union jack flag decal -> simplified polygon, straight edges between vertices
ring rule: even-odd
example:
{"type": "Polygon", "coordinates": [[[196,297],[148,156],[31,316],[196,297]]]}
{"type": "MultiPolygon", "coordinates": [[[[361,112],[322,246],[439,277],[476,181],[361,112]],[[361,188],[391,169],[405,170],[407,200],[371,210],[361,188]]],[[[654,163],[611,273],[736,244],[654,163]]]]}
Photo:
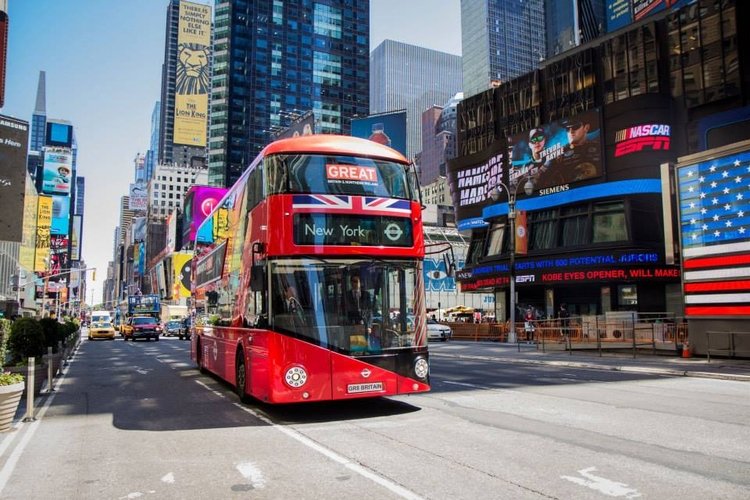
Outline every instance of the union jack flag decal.
{"type": "Polygon", "coordinates": [[[369,215],[394,216],[409,216],[411,212],[410,201],[401,199],[338,195],[308,194],[310,195],[293,195],[293,208],[296,213],[316,213],[334,211],[342,211],[363,212],[369,215]]]}

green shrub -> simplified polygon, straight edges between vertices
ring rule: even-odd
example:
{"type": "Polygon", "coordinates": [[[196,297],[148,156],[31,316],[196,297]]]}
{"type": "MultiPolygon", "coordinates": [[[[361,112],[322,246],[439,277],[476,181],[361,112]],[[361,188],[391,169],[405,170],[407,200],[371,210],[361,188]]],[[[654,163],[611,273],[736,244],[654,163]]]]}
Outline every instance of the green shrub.
{"type": "Polygon", "coordinates": [[[11,328],[8,345],[11,362],[15,364],[31,357],[36,357],[41,358],[46,353],[45,334],[39,320],[32,318],[20,318],[14,322],[11,328]]]}
{"type": "Polygon", "coordinates": [[[53,352],[56,352],[58,341],[64,338],[63,326],[56,319],[50,318],[44,318],[38,321],[44,334],[44,338],[45,346],[49,346],[53,347],[53,352]]]}
{"type": "Polygon", "coordinates": [[[0,373],[0,386],[14,385],[15,384],[24,382],[24,376],[19,373],[0,373]]]}
{"type": "Polygon", "coordinates": [[[7,351],[7,346],[9,338],[12,322],[6,319],[0,319],[0,367],[4,366],[6,361],[7,351]]]}

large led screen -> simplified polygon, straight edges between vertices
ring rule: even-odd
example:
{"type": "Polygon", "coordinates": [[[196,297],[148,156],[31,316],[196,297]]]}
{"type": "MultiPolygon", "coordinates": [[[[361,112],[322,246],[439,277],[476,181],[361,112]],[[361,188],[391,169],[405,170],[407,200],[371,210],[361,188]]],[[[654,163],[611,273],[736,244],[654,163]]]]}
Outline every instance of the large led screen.
{"type": "Polygon", "coordinates": [[[183,227],[183,244],[195,241],[198,228],[215,207],[217,206],[228,190],[224,188],[201,186],[194,186],[189,189],[185,199],[183,227]]]}
{"type": "Polygon", "coordinates": [[[513,136],[508,139],[508,147],[510,162],[508,174],[509,188],[515,191],[519,185],[523,193],[527,181],[531,181],[535,193],[548,194],[558,188],[563,189],[566,185],[598,177],[603,174],[603,168],[599,109],[579,113],[575,117],[549,123],[525,132],[513,136]]]}
{"type": "Polygon", "coordinates": [[[67,236],[69,234],[70,214],[70,197],[61,195],[52,195],[52,212],[51,235],[67,236]]]}
{"type": "Polygon", "coordinates": [[[679,167],[677,172],[682,250],[683,281],[685,300],[685,315],[690,317],[750,316],[750,213],[750,198],[747,187],[750,176],[750,150],[679,167]]]}
{"type": "Polygon", "coordinates": [[[208,110],[208,94],[210,86],[210,70],[209,63],[211,55],[211,6],[181,1],[179,11],[175,92],[174,143],[191,146],[202,147],[206,145],[208,110]]]}
{"type": "Polygon", "coordinates": [[[359,119],[352,119],[351,124],[351,135],[357,137],[371,140],[390,147],[406,156],[406,143],[407,139],[406,118],[406,111],[402,110],[396,112],[380,114],[359,119]]]}

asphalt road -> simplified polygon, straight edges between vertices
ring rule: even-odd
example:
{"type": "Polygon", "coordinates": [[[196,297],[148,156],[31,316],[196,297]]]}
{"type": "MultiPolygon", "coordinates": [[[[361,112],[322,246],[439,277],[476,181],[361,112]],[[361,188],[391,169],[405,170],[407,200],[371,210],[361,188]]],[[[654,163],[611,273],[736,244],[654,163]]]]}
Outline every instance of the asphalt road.
{"type": "Polygon", "coordinates": [[[329,498],[434,498],[438,499],[529,498],[749,498],[750,492],[750,386],[747,382],[659,376],[554,366],[495,362],[484,359],[457,359],[451,344],[432,346],[432,393],[345,403],[317,403],[295,406],[240,405],[228,384],[199,373],[190,362],[187,342],[164,338],[159,342],[84,342],[51,401],[37,422],[20,426],[0,440],[0,498],[329,498]]]}

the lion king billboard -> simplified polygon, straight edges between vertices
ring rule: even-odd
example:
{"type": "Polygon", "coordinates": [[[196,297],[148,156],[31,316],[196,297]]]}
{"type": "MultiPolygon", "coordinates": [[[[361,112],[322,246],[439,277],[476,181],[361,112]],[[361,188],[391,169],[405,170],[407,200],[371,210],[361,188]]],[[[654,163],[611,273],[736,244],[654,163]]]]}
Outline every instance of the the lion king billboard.
{"type": "Polygon", "coordinates": [[[211,6],[181,1],[179,9],[178,36],[178,50],[176,66],[174,130],[174,143],[205,148],[206,143],[210,78],[210,70],[209,66],[211,46],[211,6]]]}

